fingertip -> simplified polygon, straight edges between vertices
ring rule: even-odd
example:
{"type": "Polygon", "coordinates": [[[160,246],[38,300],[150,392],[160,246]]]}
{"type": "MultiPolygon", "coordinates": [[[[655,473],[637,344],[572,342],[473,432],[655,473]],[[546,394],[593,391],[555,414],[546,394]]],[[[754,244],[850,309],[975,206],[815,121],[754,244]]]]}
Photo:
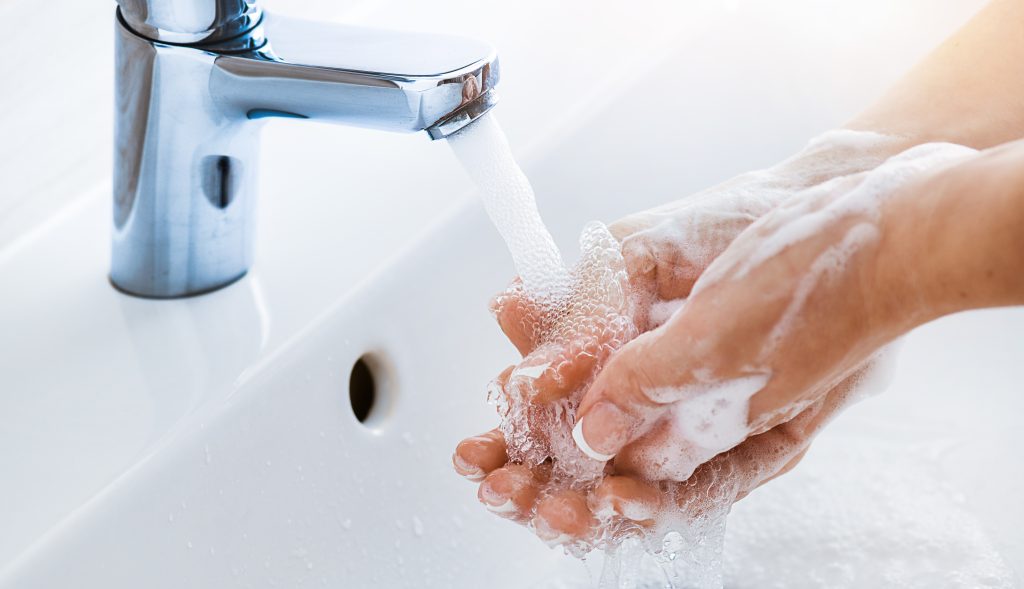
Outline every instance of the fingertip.
{"type": "Polygon", "coordinates": [[[584,386],[593,373],[596,365],[606,353],[602,349],[602,342],[589,338],[584,341],[558,342],[546,345],[536,349],[517,366],[509,377],[510,386],[527,391],[531,400],[538,403],[545,403],[564,398],[584,386]]]}
{"type": "Polygon", "coordinates": [[[644,482],[632,477],[624,476],[607,476],[602,481],[592,495],[593,511],[600,516],[617,515],[641,524],[648,523],[654,519],[661,508],[662,496],[659,490],[644,482]]]}
{"type": "Polygon", "coordinates": [[[591,538],[596,527],[596,521],[590,509],[584,496],[574,491],[563,491],[545,498],[539,502],[535,516],[532,521],[536,535],[551,547],[579,540],[587,540],[591,538]]]}
{"type": "Polygon", "coordinates": [[[523,356],[529,354],[538,344],[537,337],[539,318],[534,307],[524,293],[518,279],[508,289],[492,298],[489,303],[489,308],[503,332],[523,356]]]}
{"type": "Polygon", "coordinates": [[[565,349],[559,351],[549,362],[547,369],[540,374],[534,383],[537,394],[537,400],[541,402],[548,402],[563,398],[583,386],[592,373],[598,358],[595,349],[597,345],[592,343],[581,346],[571,344],[565,349]]]}
{"type": "Polygon", "coordinates": [[[595,460],[605,462],[614,457],[623,446],[627,444],[638,426],[638,421],[609,401],[600,401],[589,407],[585,414],[579,416],[572,432],[574,440],[581,451],[595,460]]]}
{"type": "Polygon", "coordinates": [[[493,430],[484,434],[463,440],[458,444],[452,458],[453,465],[457,473],[474,482],[482,481],[487,474],[505,465],[507,461],[507,450],[504,437],[499,430],[493,430]]]}
{"type": "Polygon", "coordinates": [[[457,450],[452,456],[452,461],[454,469],[456,473],[472,482],[479,482],[483,481],[487,473],[479,467],[467,461],[459,455],[457,450]]]}
{"type": "Polygon", "coordinates": [[[538,487],[530,470],[524,466],[512,464],[498,469],[488,474],[478,488],[478,498],[490,512],[505,518],[522,521],[529,517],[532,511],[538,495],[538,487]]]}
{"type": "Polygon", "coordinates": [[[583,418],[581,417],[577,422],[572,431],[572,437],[578,448],[586,455],[592,459],[601,462],[606,462],[614,458],[614,454],[606,454],[598,452],[588,443],[583,433],[583,418]]]}

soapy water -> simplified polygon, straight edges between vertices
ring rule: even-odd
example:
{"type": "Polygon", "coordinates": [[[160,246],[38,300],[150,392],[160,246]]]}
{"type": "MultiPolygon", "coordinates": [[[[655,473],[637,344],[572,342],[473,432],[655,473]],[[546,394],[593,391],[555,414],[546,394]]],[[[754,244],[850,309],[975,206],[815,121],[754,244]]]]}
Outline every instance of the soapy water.
{"type": "MultiPolygon", "coordinates": [[[[511,462],[550,469],[550,477],[541,491],[541,497],[566,489],[585,491],[595,488],[610,467],[581,453],[572,436],[576,410],[583,395],[610,354],[638,335],[638,313],[644,312],[643,325],[662,324],[684,301],[650,301],[631,291],[620,246],[605,226],[597,222],[586,225],[580,237],[581,261],[568,269],[541,219],[530,183],[516,164],[502,131],[491,115],[485,116],[450,139],[454,152],[479,187],[486,210],[506,242],[521,280],[504,295],[526,299],[538,312],[528,327],[539,347],[505,381],[492,383],[488,396],[497,406],[511,462]],[[590,376],[563,398],[536,403],[534,384],[542,374],[558,381],[566,365],[578,361],[580,356],[590,356],[590,376]]],[[[762,458],[763,472],[737,472],[725,460],[711,460],[683,483],[658,482],[667,509],[660,509],[645,527],[611,513],[596,513],[599,523],[597,537],[564,545],[567,552],[582,557],[597,547],[607,554],[599,581],[601,588],[636,589],[656,587],[713,589],[723,587],[726,570],[723,557],[727,517],[734,503],[760,481],[768,479],[807,445],[771,447],[762,458]]],[[[700,443],[689,460],[697,465],[740,443],[746,435],[747,399],[763,387],[769,375],[755,374],[742,380],[701,386],[672,412],[675,426],[700,443]]],[[[874,195],[905,180],[913,172],[964,154],[966,147],[920,147],[869,176],[864,183],[874,195]]],[[[747,199],[744,206],[728,205],[756,216],[796,194],[779,180],[779,168],[793,165],[788,160],[775,169],[748,174],[747,183],[726,196],[747,199]],[[743,191],[757,185],[762,188],[749,194],[743,191]]],[[[877,165],[880,161],[857,161],[855,156],[844,159],[823,158],[802,171],[797,183],[812,186],[827,178],[877,165]]],[[[829,133],[809,143],[804,154],[829,146],[849,147],[852,154],[862,154],[864,144],[880,145],[892,139],[873,134],[842,131],[829,133]]],[[[659,230],[680,247],[699,248],[703,227],[665,224],[659,230]]],[[[812,416],[822,408],[820,404],[795,407],[791,415],[812,416]]],[[[850,393],[841,402],[846,404],[861,396],[850,393]]],[[[874,206],[869,199],[860,199],[860,206],[874,206]]],[[[830,269],[843,262],[829,259],[830,269]]]]}

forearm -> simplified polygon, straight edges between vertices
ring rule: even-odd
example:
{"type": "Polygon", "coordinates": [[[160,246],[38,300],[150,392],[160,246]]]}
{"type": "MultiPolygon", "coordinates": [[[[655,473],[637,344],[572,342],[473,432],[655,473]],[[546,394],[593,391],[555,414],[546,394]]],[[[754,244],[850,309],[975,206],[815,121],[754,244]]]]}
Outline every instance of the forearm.
{"type": "Polygon", "coordinates": [[[930,54],[878,102],[849,124],[848,128],[901,136],[915,144],[937,141],[952,142],[981,149],[1024,137],[1024,4],[1023,0],[994,0],[959,31],[930,54]]]}
{"type": "Polygon", "coordinates": [[[971,159],[933,174],[888,207],[881,269],[888,276],[879,282],[901,306],[902,328],[906,329],[941,316],[968,309],[1024,304],[1024,139],[986,151],[971,159]]]}

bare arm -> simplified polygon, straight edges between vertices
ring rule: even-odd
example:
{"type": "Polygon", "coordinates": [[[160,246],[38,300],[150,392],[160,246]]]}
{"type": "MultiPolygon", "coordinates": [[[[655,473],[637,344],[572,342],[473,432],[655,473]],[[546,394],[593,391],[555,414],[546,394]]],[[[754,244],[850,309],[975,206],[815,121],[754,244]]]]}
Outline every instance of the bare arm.
{"type": "Polygon", "coordinates": [[[960,30],[936,49],[877,102],[849,124],[849,128],[902,136],[914,143],[946,141],[982,149],[1024,137],[1024,0],[994,0],[960,30]]]}

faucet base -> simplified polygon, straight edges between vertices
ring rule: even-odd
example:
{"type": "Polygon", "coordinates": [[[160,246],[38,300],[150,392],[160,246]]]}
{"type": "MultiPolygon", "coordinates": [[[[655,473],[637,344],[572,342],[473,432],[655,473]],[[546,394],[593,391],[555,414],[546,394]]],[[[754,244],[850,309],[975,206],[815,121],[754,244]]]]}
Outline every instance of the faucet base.
{"type": "MultiPolygon", "coordinates": [[[[261,12],[257,0],[244,0],[253,15],[263,15],[240,36],[197,44],[178,44],[131,25],[144,26],[117,12],[115,52],[115,162],[113,186],[113,226],[110,280],[120,291],[137,296],[163,299],[197,295],[221,288],[245,275],[253,260],[258,189],[259,133],[266,118],[312,120],[398,132],[428,131],[432,138],[446,137],[480,117],[498,101],[493,89],[500,77],[497,58],[491,46],[465,38],[379,30],[291,19],[261,12]]],[[[193,23],[204,36],[205,19],[193,23]]]]}
{"type": "Polygon", "coordinates": [[[239,281],[249,274],[247,270],[241,274],[221,284],[217,285],[205,290],[192,291],[182,294],[162,295],[164,294],[152,294],[144,292],[135,292],[124,288],[116,282],[112,276],[108,275],[108,281],[114,289],[122,294],[137,298],[157,300],[185,299],[198,296],[205,295],[230,286],[239,281]]]}

